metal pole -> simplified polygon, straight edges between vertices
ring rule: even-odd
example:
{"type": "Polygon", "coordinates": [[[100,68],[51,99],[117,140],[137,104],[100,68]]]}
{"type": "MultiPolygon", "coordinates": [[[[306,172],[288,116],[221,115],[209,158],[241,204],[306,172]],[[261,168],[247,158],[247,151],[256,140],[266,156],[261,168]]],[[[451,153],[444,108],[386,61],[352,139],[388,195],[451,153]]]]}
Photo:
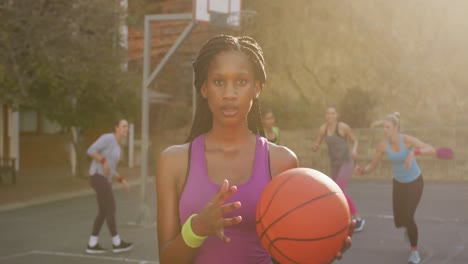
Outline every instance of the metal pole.
{"type": "Polygon", "coordinates": [[[195,24],[192,20],[187,27],[184,30],[176,41],[171,47],[162,59],[160,63],[158,64],[156,68],[151,74],[147,80],[147,86],[155,79],[163,68],[167,63],[170,58],[173,54],[186,38],[190,33],[193,28],[194,28],[195,24]]]}
{"type": "Polygon", "coordinates": [[[129,126],[128,141],[128,166],[129,168],[133,168],[134,166],[134,140],[135,136],[134,129],[134,125],[132,122],[129,126]]]}
{"type": "Polygon", "coordinates": [[[146,188],[148,169],[147,158],[149,139],[149,108],[148,87],[148,83],[147,81],[149,74],[151,59],[150,55],[151,33],[151,24],[150,20],[145,18],[144,31],[144,45],[143,68],[142,97],[142,120],[141,143],[141,174],[140,197],[141,201],[140,206],[140,216],[137,220],[138,224],[146,224],[149,219],[149,209],[147,205],[146,196],[146,188]]]}
{"type": "Polygon", "coordinates": [[[140,176],[141,180],[140,191],[140,197],[141,201],[140,206],[140,214],[137,220],[137,224],[142,225],[150,224],[150,211],[147,202],[147,194],[146,194],[148,170],[148,159],[149,137],[149,95],[148,90],[149,86],[157,77],[170,58],[190,33],[196,24],[191,20],[189,24],[184,30],[174,44],[168,51],[157,66],[155,70],[150,74],[151,60],[150,56],[151,44],[151,21],[156,20],[164,21],[165,20],[177,20],[192,19],[192,14],[167,14],[165,15],[151,15],[145,16],[144,33],[144,45],[143,68],[142,97],[142,116],[141,147],[141,172],[140,176]]]}

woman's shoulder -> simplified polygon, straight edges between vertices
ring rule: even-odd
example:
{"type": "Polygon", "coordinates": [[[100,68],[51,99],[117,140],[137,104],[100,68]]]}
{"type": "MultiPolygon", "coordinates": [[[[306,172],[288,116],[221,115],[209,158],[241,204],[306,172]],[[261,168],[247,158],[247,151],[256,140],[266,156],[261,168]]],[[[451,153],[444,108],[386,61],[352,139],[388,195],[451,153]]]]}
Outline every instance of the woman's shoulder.
{"type": "Polygon", "coordinates": [[[165,158],[166,159],[176,159],[181,158],[188,155],[188,152],[190,147],[190,143],[184,143],[186,144],[174,145],[170,146],[166,148],[166,149],[162,151],[160,156],[165,158]]]}
{"type": "Polygon", "coordinates": [[[351,127],[346,123],[340,121],[340,122],[337,123],[338,127],[341,129],[351,129],[351,127]]]}
{"type": "Polygon", "coordinates": [[[114,133],[105,133],[101,135],[100,138],[105,139],[112,139],[114,137],[115,139],[114,133]]]}
{"type": "Polygon", "coordinates": [[[269,145],[270,165],[271,171],[271,175],[277,175],[280,173],[289,169],[295,168],[299,166],[298,160],[296,155],[293,151],[288,148],[284,146],[277,145],[272,143],[268,143],[269,145]]]}
{"type": "Polygon", "coordinates": [[[168,147],[160,153],[157,169],[156,180],[156,185],[162,196],[174,197],[178,196],[182,192],[186,174],[188,166],[188,155],[190,143],[185,143],[187,144],[175,145],[168,147]]]}
{"type": "Polygon", "coordinates": [[[418,139],[416,137],[409,135],[405,134],[401,134],[402,140],[406,147],[407,145],[407,147],[413,145],[418,139]]]}
{"type": "Polygon", "coordinates": [[[382,152],[386,151],[386,146],[387,142],[386,139],[382,139],[384,140],[379,141],[377,145],[377,150],[382,151],[382,152]]]}
{"type": "Polygon", "coordinates": [[[188,158],[188,154],[190,146],[190,142],[185,144],[177,145],[173,145],[167,148],[160,153],[159,162],[158,161],[159,174],[172,175],[171,177],[179,175],[184,175],[187,168],[188,158]]]}
{"type": "Polygon", "coordinates": [[[97,140],[96,139],[97,144],[101,144],[108,145],[114,143],[112,142],[116,142],[115,135],[112,133],[104,133],[106,134],[101,134],[97,140]]]}

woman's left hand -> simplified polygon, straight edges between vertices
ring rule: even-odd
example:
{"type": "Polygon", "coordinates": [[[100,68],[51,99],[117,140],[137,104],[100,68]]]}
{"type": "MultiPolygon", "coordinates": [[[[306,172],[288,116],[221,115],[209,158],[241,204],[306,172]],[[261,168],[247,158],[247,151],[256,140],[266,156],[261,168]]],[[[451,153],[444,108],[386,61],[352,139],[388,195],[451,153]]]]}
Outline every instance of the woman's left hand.
{"type": "Polygon", "coordinates": [[[129,190],[129,186],[127,181],[126,181],[124,178],[121,182],[127,192],[129,190]]]}
{"type": "Polygon", "coordinates": [[[350,224],[348,236],[344,242],[343,246],[340,252],[337,253],[335,259],[339,260],[342,259],[344,252],[350,248],[352,243],[351,238],[354,232],[356,221],[353,219],[350,224]]]}
{"type": "Polygon", "coordinates": [[[408,171],[409,170],[411,166],[412,160],[414,158],[414,154],[415,153],[411,152],[410,153],[407,157],[405,161],[405,167],[408,171]]]}

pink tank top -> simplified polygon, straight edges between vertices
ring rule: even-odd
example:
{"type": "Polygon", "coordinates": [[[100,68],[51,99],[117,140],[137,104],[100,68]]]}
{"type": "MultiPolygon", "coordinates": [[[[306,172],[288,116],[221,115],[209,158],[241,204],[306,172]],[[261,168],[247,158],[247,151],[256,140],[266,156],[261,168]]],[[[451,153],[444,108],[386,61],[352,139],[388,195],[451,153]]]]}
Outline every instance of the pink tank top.
{"type": "MultiPolygon", "coordinates": [[[[268,141],[264,137],[257,136],[255,159],[251,177],[244,183],[238,186],[238,191],[229,198],[226,203],[237,201],[241,202],[242,206],[236,211],[226,215],[225,217],[242,216],[243,220],[239,225],[225,228],[225,235],[231,238],[231,242],[225,243],[215,236],[208,237],[199,249],[194,263],[203,264],[219,263],[228,264],[255,264],[271,264],[272,260],[268,253],[263,249],[257,236],[255,220],[256,206],[262,192],[271,179],[269,169],[268,146],[268,141]]],[[[189,173],[179,203],[179,208],[180,222],[184,223],[191,214],[198,213],[218,190],[220,186],[212,182],[207,173],[205,153],[205,136],[201,135],[193,140],[191,149],[189,173]]]]}

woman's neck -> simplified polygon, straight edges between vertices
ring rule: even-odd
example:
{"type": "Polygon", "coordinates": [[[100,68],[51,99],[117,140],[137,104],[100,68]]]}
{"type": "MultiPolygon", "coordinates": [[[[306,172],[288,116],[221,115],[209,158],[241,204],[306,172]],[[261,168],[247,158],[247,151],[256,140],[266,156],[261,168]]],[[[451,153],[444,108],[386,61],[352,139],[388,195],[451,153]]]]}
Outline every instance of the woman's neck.
{"type": "Polygon", "coordinates": [[[121,142],[123,137],[120,135],[116,133],[114,133],[114,135],[118,143],[120,143],[121,142]]]}
{"type": "Polygon", "coordinates": [[[326,122],[327,126],[328,127],[335,127],[337,125],[337,121],[328,121],[326,122]]]}
{"type": "Polygon", "coordinates": [[[252,137],[252,132],[248,129],[247,125],[243,126],[231,127],[219,126],[219,127],[213,124],[213,128],[206,133],[206,137],[210,139],[210,141],[214,142],[224,147],[228,147],[241,145],[248,141],[252,137]]]}
{"type": "Polygon", "coordinates": [[[399,143],[399,133],[397,133],[393,134],[390,138],[390,143],[395,144],[399,143]]]}

